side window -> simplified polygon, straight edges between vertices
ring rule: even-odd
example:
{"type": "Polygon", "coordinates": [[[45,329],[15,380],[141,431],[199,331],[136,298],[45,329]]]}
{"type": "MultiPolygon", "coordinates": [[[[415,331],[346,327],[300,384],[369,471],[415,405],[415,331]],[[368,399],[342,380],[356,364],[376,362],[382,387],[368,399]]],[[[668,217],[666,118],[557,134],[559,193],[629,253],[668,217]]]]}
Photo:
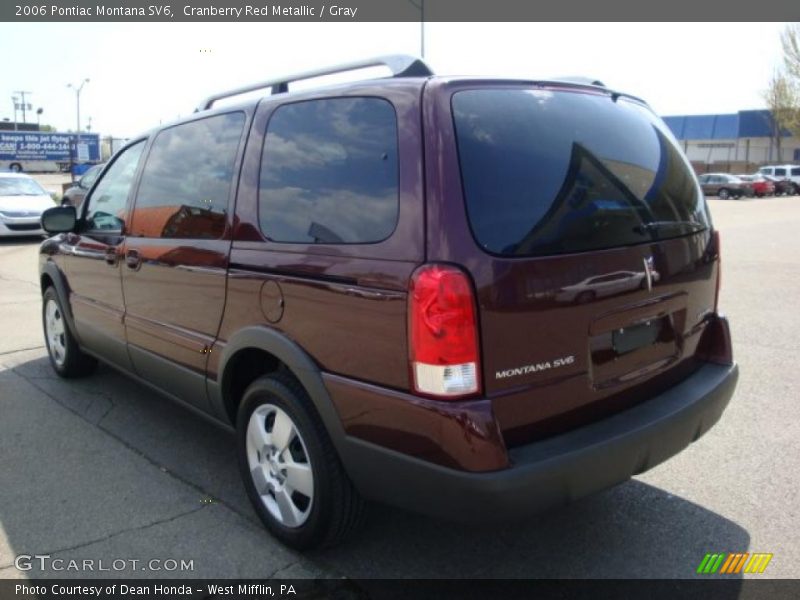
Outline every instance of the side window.
{"type": "Polygon", "coordinates": [[[374,243],[388,238],[395,229],[399,208],[397,120],[394,109],[388,101],[376,98],[338,98],[308,101],[280,106],[269,121],[262,157],[259,196],[259,218],[262,231],[270,240],[281,242],[339,244],[374,243]]]}
{"type": "Polygon", "coordinates": [[[244,113],[235,112],[184,123],[161,131],[155,139],[147,156],[136,198],[130,235],[151,238],[173,238],[218,239],[223,235],[236,155],[245,121],[244,113]]]}
{"type": "Polygon", "coordinates": [[[79,183],[80,187],[86,190],[90,189],[92,185],[102,170],[102,167],[99,165],[90,169],[80,178],[79,183]]]}
{"type": "Polygon", "coordinates": [[[786,169],[784,168],[775,168],[774,171],[775,175],[781,177],[786,176],[786,169]]]}
{"type": "Polygon", "coordinates": [[[105,173],[89,197],[87,209],[84,220],[83,231],[121,231],[123,227],[127,201],[139,161],[145,144],[141,141],[129,147],[123,151],[105,173]]]}
{"type": "Polygon", "coordinates": [[[800,176],[800,168],[792,168],[791,171],[791,176],[794,177],[800,176]]]}

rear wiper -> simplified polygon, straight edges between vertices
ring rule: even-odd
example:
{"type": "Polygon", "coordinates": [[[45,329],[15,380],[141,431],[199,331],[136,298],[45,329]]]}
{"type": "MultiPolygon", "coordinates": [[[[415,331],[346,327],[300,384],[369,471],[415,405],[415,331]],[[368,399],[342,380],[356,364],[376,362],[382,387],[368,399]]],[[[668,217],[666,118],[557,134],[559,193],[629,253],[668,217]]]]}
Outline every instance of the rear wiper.
{"type": "Polygon", "coordinates": [[[669,220],[671,221],[654,221],[637,225],[633,229],[636,233],[645,234],[651,232],[659,232],[661,229],[691,227],[693,233],[704,230],[706,228],[703,224],[693,221],[669,220]]]}

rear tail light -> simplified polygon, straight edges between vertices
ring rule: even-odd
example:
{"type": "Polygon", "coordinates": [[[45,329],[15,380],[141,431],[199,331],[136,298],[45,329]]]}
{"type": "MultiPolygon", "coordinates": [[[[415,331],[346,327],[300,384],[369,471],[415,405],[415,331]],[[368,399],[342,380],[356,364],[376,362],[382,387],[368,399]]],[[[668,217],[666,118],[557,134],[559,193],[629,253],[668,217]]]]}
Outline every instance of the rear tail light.
{"type": "Polygon", "coordinates": [[[720,293],[722,269],[721,258],[721,242],[720,235],[718,230],[714,230],[712,239],[717,257],[717,275],[715,291],[714,312],[718,314],[719,312],[719,297],[720,293]]]}
{"type": "Polygon", "coordinates": [[[409,325],[409,353],[414,391],[420,394],[446,399],[458,399],[477,394],[480,390],[480,377],[479,348],[475,302],[472,283],[466,273],[452,266],[432,264],[420,267],[413,275],[410,282],[408,311],[409,325]]]}

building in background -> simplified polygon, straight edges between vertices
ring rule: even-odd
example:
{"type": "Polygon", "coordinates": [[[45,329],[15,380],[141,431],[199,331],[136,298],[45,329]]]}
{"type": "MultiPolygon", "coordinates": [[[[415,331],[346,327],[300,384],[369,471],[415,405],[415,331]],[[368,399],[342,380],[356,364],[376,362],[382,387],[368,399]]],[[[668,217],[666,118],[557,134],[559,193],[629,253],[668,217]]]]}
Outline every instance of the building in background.
{"type": "Polygon", "coordinates": [[[689,159],[698,173],[713,172],[750,173],[757,171],[758,167],[769,164],[800,164],[800,139],[784,130],[781,137],[781,157],[779,158],[773,133],[773,123],[769,110],[744,110],[734,114],[667,116],[664,120],[681,143],[689,159]]]}

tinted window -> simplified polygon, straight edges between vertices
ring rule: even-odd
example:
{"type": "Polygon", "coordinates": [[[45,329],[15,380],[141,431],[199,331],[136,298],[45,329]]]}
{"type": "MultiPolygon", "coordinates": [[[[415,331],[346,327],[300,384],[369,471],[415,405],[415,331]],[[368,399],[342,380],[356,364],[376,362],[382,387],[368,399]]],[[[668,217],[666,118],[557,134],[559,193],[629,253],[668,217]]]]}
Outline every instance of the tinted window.
{"type": "Polygon", "coordinates": [[[452,102],[464,191],[469,219],[477,242],[489,252],[506,255],[536,255],[566,253],[619,246],[682,235],[708,227],[705,204],[694,173],[665,125],[644,106],[620,97],[616,102],[606,95],[564,91],[495,89],[458,92],[452,102]]]}
{"type": "Polygon", "coordinates": [[[785,176],[786,174],[786,169],[784,168],[778,168],[774,169],[774,174],[777,176],[785,176]]]}
{"type": "Polygon", "coordinates": [[[236,155],[245,120],[244,113],[236,112],[211,117],[178,125],[161,131],[155,139],[148,154],[137,194],[131,231],[132,235],[153,238],[201,238],[216,239],[223,235],[236,155]]]}
{"type": "Polygon", "coordinates": [[[800,168],[792,168],[791,171],[791,176],[800,176],[800,168]]]}
{"type": "Polygon", "coordinates": [[[279,107],[270,119],[262,158],[259,200],[259,215],[262,230],[269,239],[280,242],[321,243],[339,244],[376,242],[387,238],[395,228],[398,212],[398,149],[396,116],[390,102],[374,98],[339,98],[304,102],[279,107]]]}
{"type": "Polygon", "coordinates": [[[84,224],[84,229],[98,231],[119,231],[123,229],[127,200],[144,146],[144,141],[135,144],[122,151],[94,188],[89,198],[84,224]]]}

